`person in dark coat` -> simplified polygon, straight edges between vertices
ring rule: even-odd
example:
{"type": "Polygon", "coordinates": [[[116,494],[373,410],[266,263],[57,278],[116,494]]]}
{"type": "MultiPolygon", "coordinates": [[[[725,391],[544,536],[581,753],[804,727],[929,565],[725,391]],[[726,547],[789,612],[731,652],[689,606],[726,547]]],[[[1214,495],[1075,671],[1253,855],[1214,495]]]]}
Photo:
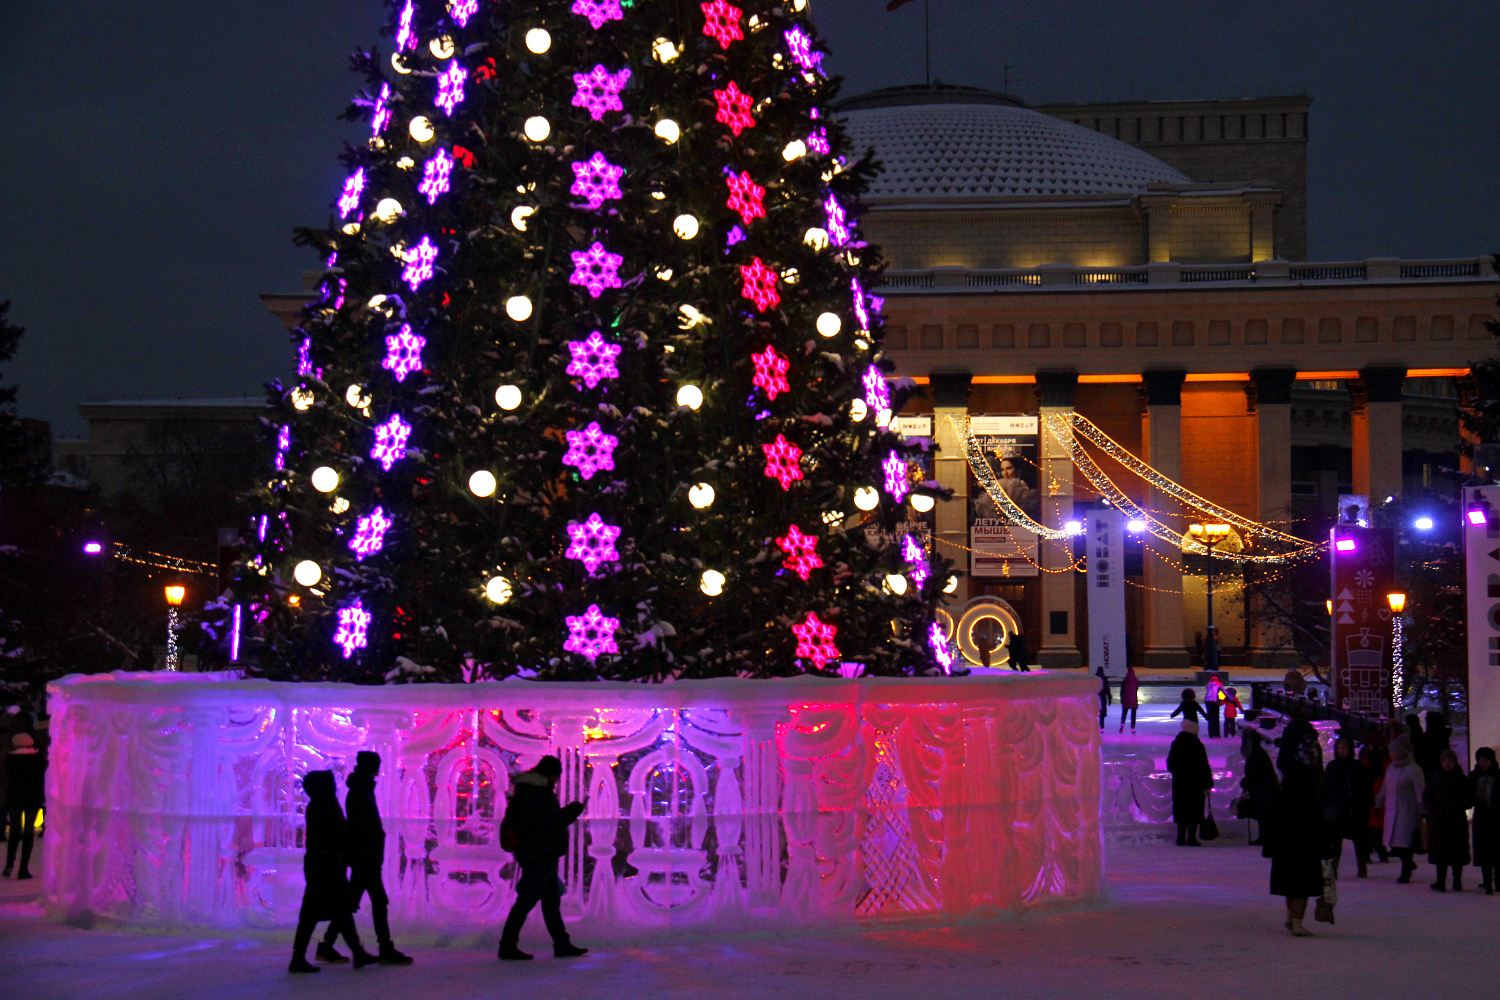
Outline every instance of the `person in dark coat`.
{"type": "Polygon", "coordinates": [[[1191,720],[1195,722],[1201,717],[1206,721],[1208,717],[1207,713],[1197,701],[1196,694],[1192,688],[1183,689],[1179,706],[1173,710],[1169,717],[1174,718],[1181,714],[1185,722],[1191,720]]]}
{"type": "Polygon", "coordinates": [[[1423,802],[1428,818],[1428,845],[1429,861],[1437,867],[1437,878],[1430,888],[1436,891],[1446,891],[1446,874],[1451,868],[1453,891],[1462,891],[1461,874],[1463,866],[1470,862],[1468,821],[1466,811],[1471,806],[1470,783],[1459,766],[1456,752],[1445,748],[1439,753],[1439,765],[1427,782],[1423,795],[1423,802]]]}
{"type": "Polygon", "coordinates": [[[1443,713],[1431,710],[1427,715],[1425,730],[1420,744],[1413,744],[1418,766],[1422,768],[1425,777],[1431,779],[1441,767],[1440,759],[1443,751],[1450,749],[1450,738],[1451,730],[1443,713]]]}
{"type": "Polygon", "coordinates": [[[1279,780],[1273,763],[1258,732],[1247,729],[1242,738],[1242,752],[1245,762],[1241,788],[1248,799],[1250,817],[1258,824],[1257,837],[1249,842],[1249,846],[1263,846],[1265,825],[1272,798],[1279,787],[1279,780]]]}
{"type": "Polygon", "coordinates": [[[1335,879],[1338,872],[1344,840],[1349,840],[1356,857],[1358,878],[1368,877],[1368,821],[1374,798],[1367,769],[1356,759],[1353,740],[1340,736],[1335,743],[1335,757],[1325,770],[1323,780],[1324,819],[1330,836],[1330,856],[1335,879]]]}
{"type": "Polygon", "coordinates": [[[359,941],[353,920],[354,901],[346,874],[349,848],[347,822],[337,800],[335,779],[332,770],[310,771],[303,777],[303,787],[309,799],[306,815],[304,870],[306,885],[294,942],[294,953],[288,970],[295,973],[313,973],[321,971],[306,959],[306,950],[311,941],[316,923],[327,920],[343,935],[353,954],[354,968],[378,962],[378,957],[364,950],[359,941]]]}
{"type": "Polygon", "coordinates": [[[561,881],[558,875],[558,862],[567,851],[567,829],[583,812],[586,803],[576,801],[565,807],[560,804],[555,787],[562,774],[561,762],[556,756],[545,756],[532,770],[517,775],[502,826],[502,840],[513,837],[516,845],[512,851],[522,871],[516,885],[517,897],[504,925],[497,955],[501,960],[528,960],[533,956],[518,949],[519,933],[530,911],[540,902],[545,923],[553,941],[555,957],[577,957],[589,951],[571,943],[560,911],[561,881]]]}
{"type": "Polygon", "coordinates": [[[1369,852],[1372,848],[1377,853],[1380,864],[1388,862],[1389,858],[1384,837],[1384,811],[1380,796],[1389,757],[1384,747],[1367,743],[1360,751],[1359,761],[1366,768],[1374,803],[1369,815],[1365,857],[1367,865],[1369,852]]]}
{"type": "Polygon", "coordinates": [[[1220,721],[1221,697],[1223,685],[1217,674],[1211,674],[1206,684],[1205,691],[1204,707],[1208,724],[1208,738],[1213,739],[1220,738],[1221,734],[1220,721]]]}
{"type": "MultiPolygon", "coordinates": [[[[381,964],[396,965],[412,964],[413,960],[395,948],[390,932],[388,918],[389,897],[384,888],[381,871],[384,859],[385,835],[375,796],[375,782],[381,763],[379,754],[369,751],[359,751],[355,767],[346,780],[348,791],[345,805],[348,830],[351,906],[357,910],[361,897],[367,894],[379,947],[378,958],[381,964]]],[[[317,947],[316,959],[328,962],[341,962],[349,960],[333,947],[341,929],[331,922],[324,938],[317,947]]]]}
{"type": "Polygon", "coordinates": [[[1325,825],[1318,776],[1304,761],[1294,757],[1283,771],[1282,786],[1273,796],[1264,830],[1263,856],[1271,859],[1270,894],[1286,897],[1286,928],[1293,936],[1312,936],[1303,923],[1309,898],[1322,896],[1324,889],[1322,862],[1330,855],[1330,842],[1325,825]]]}
{"type": "Polygon", "coordinates": [[[44,789],[45,757],[37,748],[31,734],[17,731],[11,738],[11,747],[5,761],[7,776],[5,805],[9,830],[7,841],[7,859],[3,874],[8,878],[15,867],[18,847],[20,851],[20,864],[16,876],[17,880],[33,879],[29,866],[34,846],[36,818],[44,805],[44,789]]]}
{"type": "Polygon", "coordinates": [[[1214,781],[1205,748],[1198,736],[1198,724],[1190,718],[1184,718],[1181,731],[1171,745],[1167,759],[1167,769],[1172,775],[1173,818],[1177,826],[1177,846],[1201,846],[1198,837],[1198,828],[1204,817],[1205,801],[1214,781]]]}
{"type": "Polygon", "coordinates": [[[1310,768],[1316,779],[1321,782],[1323,767],[1322,750],[1317,731],[1307,719],[1306,709],[1298,708],[1278,739],[1279,749],[1276,760],[1277,767],[1284,775],[1293,762],[1298,762],[1310,768]]]}
{"type": "Polygon", "coordinates": [[[1099,728],[1102,733],[1105,727],[1108,709],[1113,702],[1109,681],[1101,665],[1096,670],[1095,676],[1099,678],[1100,688],[1098,695],[1099,701],[1099,728]]]}
{"type": "Polygon", "coordinates": [[[1473,863],[1480,868],[1482,878],[1481,887],[1486,895],[1492,895],[1495,887],[1495,869],[1500,860],[1500,765],[1492,748],[1482,747],[1475,752],[1475,765],[1470,774],[1471,800],[1473,811],[1473,863]]]}
{"type": "Polygon", "coordinates": [[[1030,672],[1029,659],[1029,649],[1026,639],[1020,632],[1016,632],[1010,639],[1007,646],[1010,667],[1014,670],[1025,672],[1030,672]]]}
{"type": "MultiPolygon", "coordinates": [[[[1424,778],[1430,773],[1428,768],[1422,766],[1427,760],[1426,744],[1427,738],[1422,726],[1422,722],[1420,716],[1414,713],[1405,716],[1404,720],[1410,740],[1411,753],[1418,766],[1423,768],[1424,778]]],[[[1430,761],[1432,765],[1436,766],[1436,752],[1434,752],[1430,761]]]]}
{"type": "Polygon", "coordinates": [[[1137,711],[1139,704],[1139,681],[1133,666],[1128,666],[1121,686],[1120,695],[1121,714],[1120,719],[1120,732],[1123,733],[1128,713],[1132,735],[1135,733],[1137,711]]]}

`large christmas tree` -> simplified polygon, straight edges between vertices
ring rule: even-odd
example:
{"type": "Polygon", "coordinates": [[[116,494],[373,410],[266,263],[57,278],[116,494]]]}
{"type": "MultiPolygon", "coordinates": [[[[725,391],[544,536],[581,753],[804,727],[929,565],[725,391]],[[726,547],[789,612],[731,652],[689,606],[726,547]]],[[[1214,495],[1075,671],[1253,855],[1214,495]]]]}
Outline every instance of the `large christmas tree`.
{"type": "Polygon", "coordinates": [[[642,0],[397,0],[392,9],[393,53],[359,52],[354,63],[369,82],[349,114],[369,122],[369,142],[345,153],[348,174],[328,228],[300,234],[326,258],[326,280],[300,331],[298,382],[274,388],[270,427],[276,460],[236,593],[250,608],[246,650],[268,676],[473,678],[524,673],[560,679],[784,675],[860,662],[868,673],[911,673],[934,665],[932,618],[948,565],[898,528],[921,473],[911,451],[883,424],[893,406],[880,346],[877,251],[858,240],[853,217],[872,166],[855,159],[828,107],[834,92],[804,0],[733,4],[642,0]]]}

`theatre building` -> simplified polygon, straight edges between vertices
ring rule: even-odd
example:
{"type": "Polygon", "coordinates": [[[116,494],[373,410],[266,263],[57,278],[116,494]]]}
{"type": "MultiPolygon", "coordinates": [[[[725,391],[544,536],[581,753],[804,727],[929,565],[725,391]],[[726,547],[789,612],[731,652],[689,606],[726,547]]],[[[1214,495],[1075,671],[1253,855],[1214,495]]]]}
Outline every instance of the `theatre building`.
{"type": "MultiPolygon", "coordinates": [[[[862,235],[884,249],[888,357],[924,390],[905,407],[903,430],[934,440],[934,477],[954,494],[929,515],[934,545],[965,572],[949,601],[956,619],[979,598],[1012,628],[1024,629],[1039,665],[1063,668],[1087,663],[1087,589],[1068,540],[1053,541],[1010,530],[964,454],[971,441],[1008,499],[1048,528],[1059,529],[1100,503],[1100,487],[1075,465],[1079,443],[1061,429],[1075,412],[1147,471],[1083,441],[1098,470],[1137,504],[1181,532],[1189,519],[1171,491],[1178,487],[1264,526],[1334,514],[1342,495],[1382,500],[1450,486],[1458,469],[1456,406],[1470,363],[1494,351],[1487,329],[1500,285],[1488,259],[1306,261],[1306,155],[1310,106],[1308,98],[1027,107],[1010,97],[966,88],[935,86],[880,91],[845,101],[839,110],[859,148],[874,146],[885,168],[865,200],[862,235]]],[[[1149,537],[1138,561],[1125,565],[1129,658],[1144,666],[1187,666],[1207,616],[1202,564],[1149,537]]],[[[1297,659],[1274,629],[1245,624],[1231,567],[1214,600],[1225,662],[1274,667],[1297,659]]]]}

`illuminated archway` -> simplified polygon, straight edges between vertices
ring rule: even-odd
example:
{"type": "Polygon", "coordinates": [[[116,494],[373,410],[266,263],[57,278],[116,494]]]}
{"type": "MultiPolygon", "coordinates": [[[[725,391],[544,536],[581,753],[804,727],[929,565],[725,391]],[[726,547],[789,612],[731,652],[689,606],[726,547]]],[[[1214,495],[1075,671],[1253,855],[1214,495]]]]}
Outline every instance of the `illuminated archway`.
{"type": "Polygon", "coordinates": [[[980,641],[988,644],[990,649],[990,667],[1000,667],[1009,663],[1009,639],[1021,631],[1020,621],[1012,606],[1003,599],[990,595],[973,598],[966,604],[954,630],[960,652],[969,663],[976,666],[982,665],[980,641]],[[987,622],[998,622],[998,629],[994,626],[984,629],[977,628],[987,622]],[[976,629],[982,634],[976,637],[976,629]]]}

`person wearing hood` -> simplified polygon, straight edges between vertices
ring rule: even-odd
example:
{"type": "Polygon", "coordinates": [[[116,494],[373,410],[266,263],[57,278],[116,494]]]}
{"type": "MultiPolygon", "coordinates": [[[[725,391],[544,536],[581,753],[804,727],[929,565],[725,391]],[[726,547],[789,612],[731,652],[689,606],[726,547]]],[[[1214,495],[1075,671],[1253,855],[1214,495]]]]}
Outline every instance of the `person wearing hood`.
{"type": "MultiPolygon", "coordinates": [[[[348,789],[345,805],[348,831],[351,905],[356,911],[362,897],[368,895],[379,948],[378,959],[382,965],[411,965],[413,960],[395,948],[389,928],[388,913],[389,898],[384,887],[381,871],[384,859],[385,835],[375,796],[375,780],[379,773],[381,757],[372,751],[359,751],[355,768],[346,779],[348,789]]],[[[316,959],[327,962],[343,962],[348,960],[333,947],[340,929],[331,922],[324,938],[317,947],[316,959]]]]}
{"type": "MultiPolygon", "coordinates": [[[[1323,896],[1325,886],[1322,862],[1331,854],[1319,788],[1319,775],[1302,758],[1293,756],[1283,769],[1281,786],[1272,799],[1263,833],[1263,856],[1272,860],[1269,892],[1286,898],[1286,918],[1284,926],[1293,936],[1312,936],[1303,923],[1309,898],[1323,896]]],[[[1331,909],[1327,915],[1328,923],[1333,921],[1331,909]]]]}
{"type": "Polygon", "coordinates": [[[1120,701],[1121,711],[1119,732],[1124,733],[1127,713],[1129,718],[1131,733],[1135,735],[1137,711],[1139,704],[1139,680],[1132,665],[1127,667],[1126,673],[1121,685],[1120,694],[1120,701]]]}
{"type": "Polygon", "coordinates": [[[1245,763],[1241,787],[1249,803],[1249,818],[1255,820],[1258,826],[1257,837],[1249,841],[1249,846],[1263,846],[1266,820],[1272,799],[1279,788],[1279,779],[1270,756],[1259,733],[1252,729],[1247,729],[1242,736],[1242,753],[1245,763]]]}
{"type": "Polygon", "coordinates": [[[29,865],[34,846],[36,820],[44,804],[44,789],[45,757],[36,747],[32,734],[16,731],[11,738],[11,748],[4,763],[7,776],[5,806],[9,831],[7,842],[7,859],[3,875],[8,878],[14,869],[19,847],[21,861],[15,878],[22,880],[33,878],[29,865]]]}
{"type": "Polygon", "coordinates": [[[1167,758],[1167,769],[1172,775],[1173,818],[1177,826],[1177,846],[1201,846],[1198,837],[1198,827],[1203,820],[1206,798],[1212,787],[1213,779],[1205,747],[1198,736],[1198,725],[1192,718],[1184,718],[1181,731],[1173,740],[1167,758]]]}
{"type": "Polygon", "coordinates": [[[1472,804],[1469,779],[1459,766],[1456,752],[1448,748],[1440,750],[1438,766],[1427,780],[1423,796],[1423,803],[1429,818],[1429,861],[1437,868],[1437,877],[1431,888],[1435,891],[1447,891],[1446,876],[1451,868],[1453,891],[1462,890],[1461,874],[1463,866],[1471,862],[1467,810],[1472,804]]]}
{"type": "Polygon", "coordinates": [[[516,899],[503,928],[498,951],[500,960],[529,960],[533,956],[518,949],[519,933],[529,913],[540,901],[546,926],[552,938],[555,958],[583,956],[589,950],[572,944],[560,912],[561,888],[557,862],[567,853],[568,827],[580,817],[587,802],[574,802],[564,807],[559,801],[555,786],[563,773],[560,759],[550,755],[543,757],[533,769],[517,775],[502,825],[502,845],[508,842],[520,868],[516,899]]]}
{"type": "Polygon", "coordinates": [[[1350,840],[1356,858],[1358,878],[1368,877],[1368,819],[1374,798],[1368,771],[1356,758],[1353,740],[1341,735],[1335,742],[1335,758],[1326,767],[1323,779],[1323,800],[1324,818],[1330,839],[1332,870],[1336,879],[1344,840],[1350,840]]]}
{"type": "Polygon", "coordinates": [[[1492,895],[1495,887],[1495,867],[1500,861],[1500,767],[1497,763],[1495,751],[1489,747],[1481,747],[1475,753],[1475,764],[1470,774],[1471,798],[1473,809],[1473,863],[1481,869],[1481,889],[1488,895],[1492,895]]]}
{"type": "Polygon", "coordinates": [[[309,771],[303,778],[303,787],[309,798],[306,814],[304,872],[306,885],[294,941],[294,951],[288,972],[315,973],[322,971],[306,959],[306,951],[318,922],[327,921],[344,937],[353,954],[355,969],[377,962],[377,956],[365,951],[359,941],[353,920],[354,902],[347,877],[349,843],[346,819],[337,799],[335,778],[332,770],[309,771]]]}
{"type": "Polygon", "coordinates": [[[1100,689],[1098,693],[1099,705],[1099,726],[1100,732],[1104,732],[1108,709],[1113,702],[1109,681],[1102,666],[1096,668],[1095,676],[1099,678],[1100,684],[1100,689]]]}
{"type": "Polygon", "coordinates": [[[1426,782],[1421,770],[1415,762],[1410,735],[1400,734],[1389,745],[1390,759],[1382,786],[1376,798],[1376,806],[1384,810],[1384,838],[1390,853],[1400,859],[1402,866],[1397,882],[1409,883],[1417,867],[1413,857],[1419,842],[1419,825],[1426,782]]]}

